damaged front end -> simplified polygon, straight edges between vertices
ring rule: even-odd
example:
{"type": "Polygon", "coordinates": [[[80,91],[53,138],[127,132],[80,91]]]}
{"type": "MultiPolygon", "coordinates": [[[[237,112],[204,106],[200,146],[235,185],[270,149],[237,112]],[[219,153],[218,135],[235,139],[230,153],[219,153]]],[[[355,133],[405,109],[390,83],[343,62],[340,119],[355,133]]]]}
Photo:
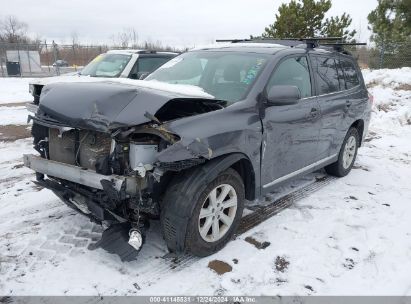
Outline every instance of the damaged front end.
{"type": "Polygon", "coordinates": [[[205,99],[188,98],[175,93],[157,92],[143,89],[139,90],[128,86],[100,84],[68,84],[64,87],[60,84],[45,88],[36,116],[28,116],[33,122],[32,134],[34,139],[34,147],[40,155],[24,155],[24,164],[36,172],[37,183],[51,190],[70,207],[85,215],[95,222],[108,227],[97,245],[109,251],[118,253],[123,260],[133,260],[143,244],[149,218],[160,218],[161,199],[168,183],[176,172],[201,164],[212,156],[208,147],[197,140],[187,141],[168,129],[162,122],[199,114],[223,108],[223,104],[205,99]],[[91,95],[95,87],[96,96],[91,95]],[[83,103],[77,103],[80,97],[83,103]],[[152,112],[146,111],[148,107],[152,112]]]}

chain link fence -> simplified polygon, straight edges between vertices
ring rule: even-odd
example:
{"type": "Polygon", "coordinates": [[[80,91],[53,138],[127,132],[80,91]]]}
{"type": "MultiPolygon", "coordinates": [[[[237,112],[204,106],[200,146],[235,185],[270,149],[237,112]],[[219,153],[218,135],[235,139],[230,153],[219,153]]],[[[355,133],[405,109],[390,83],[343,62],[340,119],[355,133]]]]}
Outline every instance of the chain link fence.
{"type": "Polygon", "coordinates": [[[391,69],[396,68],[407,67],[411,67],[411,41],[406,43],[393,43],[382,45],[378,47],[367,47],[347,48],[353,55],[357,60],[361,68],[380,69],[387,68],[391,69]]]}
{"type": "Polygon", "coordinates": [[[54,43],[50,44],[44,43],[36,44],[0,43],[0,72],[2,77],[12,76],[23,77],[40,77],[57,75],[65,73],[76,72],[98,55],[105,52],[111,48],[107,46],[77,45],[58,45],[54,43]]]}
{"type": "MultiPolygon", "coordinates": [[[[88,63],[99,54],[106,52],[111,49],[128,49],[124,48],[104,45],[82,45],[78,44],[66,45],[59,45],[55,43],[22,44],[14,43],[0,43],[0,77],[41,77],[58,75],[68,73],[75,73],[88,63]]],[[[389,44],[378,47],[356,47],[348,48],[358,61],[361,68],[379,69],[384,68],[398,68],[407,66],[411,66],[411,43],[405,43],[389,44]]],[[[147,44],[140,46],[136,46],[136,48],[164,50],[171,50],[168,48],[163,48],[159,45],[147,44]]]]}

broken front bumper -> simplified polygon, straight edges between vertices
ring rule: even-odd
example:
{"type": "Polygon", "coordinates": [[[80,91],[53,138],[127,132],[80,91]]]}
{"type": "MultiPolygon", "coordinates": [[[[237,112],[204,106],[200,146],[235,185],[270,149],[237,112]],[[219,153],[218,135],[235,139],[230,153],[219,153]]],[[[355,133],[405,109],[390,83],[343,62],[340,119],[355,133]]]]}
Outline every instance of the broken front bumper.
{"type": "MultiPolygon", "coordinates": [[[[144,241],[144,230],[140,230],[135,228],[125,219],[111,211],[104,208],[90,198],[82,195],[65,187],[58,182],[51,179],[42,179],[36,182],[36,183],[52,191],[64,202],[71,208],[86,216],[92,221],[101,224],[105,222],[109,224],[109,228],[104,231],[100,240],[96,243],[89,247],[89,249],[95,249],[100,247],[111,253],[118,254],[123,261],[131,261],[136,258],[144,241]]],[[[93,171],[67,164],[45,159],[35,155],[27,154],[23,156],[25,165],[37,172],[76,183],[103,190],[102,181],[109,180],[117,191],[123,190],[125,184],[127,193],[135,192],[136,188],[136,178],[113,175],[108,176],[99,174],[93,171]]]]}
{"type": "Polygon", "coordinates": [[[103,175],[91,170],[71,165],[42,158],[42,157],[31,154],[24,154],[23,157],[24,165],[29,168],[30,168],[38,173],[49,175],[53,177],[62,179],[97,189],[103,190],[102,181],[110,181],[115,189],[119,192],[125,187],[126,194],[135,195],[137,190],[137,179],[133,177],[113,175],[103,175]]]}

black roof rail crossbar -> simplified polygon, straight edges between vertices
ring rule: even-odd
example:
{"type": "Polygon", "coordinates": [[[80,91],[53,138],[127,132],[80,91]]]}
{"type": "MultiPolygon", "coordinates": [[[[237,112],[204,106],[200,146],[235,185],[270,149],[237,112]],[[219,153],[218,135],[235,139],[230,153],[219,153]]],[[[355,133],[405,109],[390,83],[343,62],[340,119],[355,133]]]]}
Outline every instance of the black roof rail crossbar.
{"type": "Polygon", "coordinates": [[[258,41],[265,41],[276,40],[280,41],[284,40],[301,41],[310,40],[323,41],[327,41],[342,40],[342,37],[320,37],[300,38],[283,38],[267,37],[269,38],[263,37],[256,37],[256,38],[236,39],[217,39],[216,42],[234,42],[253,41],[257,40],[258,41]]]}
{"type": "Polygon", "coordinates": [[[355,46],[360,45],[367,45],[367,43],[357,43],[345,42],[347,43],[343,42],[340,42],[336,43],[330,43],[320,44],[323,46],[338,46],[351,45],[355,46]]]}
{"type": "Polygon", "coordinates": [[[258,43],[277,44],[293,47],[301,44],[305,43],[299,39],[287,39],[267,38],[254,38],[252,39],[219,39],[215,41],[217,42],[221,42],[242,43],[258,43]]]}
{"type": "Polygon", "coordinates": [[[321,47],[330,47],[334,49],[335,50],[340,52],[344,50],[343,46],[364,46],[368,44],[364,43],[360,43],[352,42],[354,43],[348,42],[339,42],[337,43],[328,43],[320,44],[321,47]]]}
{"type": "Polygon", "coordinates": [[[323,37],[301,38],[271,38],[257,37],[259,38],[237,39],[219,39],[215,42],[229,42],[233,43],[250,42],[271,43],[284,45],[293,47],[298,45],[302,43],[306,44],[308,48],[318,47],[320,41],[335,41],[342,40],[342,37],[323,37]]]}
{"type": "Polygon", "coordinates": [[[343,42],[343,37],[323,37],[301,38],[268,38],[258,37],[260,38],[244,39],[224,39],[216,40],[216,42],[227,42],[236,43],[245,42],[268,43],[279,44],[292,47],[303,44],[306,44],[308,48],[312,49],[321,46],[327,46],[332,47],[336,50],[341,51],[345,45],[366,45],[366,43],[359,43],[343,42]]]}
{"type": "Polygon", "coordinates": [[[251,39],[217,39],[216,42],[229,42],[234,43],[243,42],[254,41],[251,39]]]}

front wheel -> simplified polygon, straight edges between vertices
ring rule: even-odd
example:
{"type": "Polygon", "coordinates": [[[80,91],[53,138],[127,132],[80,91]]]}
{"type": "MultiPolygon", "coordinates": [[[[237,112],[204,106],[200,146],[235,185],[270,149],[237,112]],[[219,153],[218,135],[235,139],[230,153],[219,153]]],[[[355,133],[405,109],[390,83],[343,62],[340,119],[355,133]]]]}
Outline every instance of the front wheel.
{"type": "Polygon", "coordinates": [[[359,134],[357,129],[352,127],[348,131],[341,148],[339,153],[338,160],[334,163],[325,167],[326,172],[329,174],[340,177],[346,176],[351,170],[354,164],[356,157],[359,145],[359,134]]]}
{"type": "MultiPolygon", "coordinates": [[[[230,168],[219,174],[213,181],[208,184],[190,185],[197,189],[191,189],[196,195],[189,200],[181,201],[186,209],[191,209],[187,223],[186,223],[184,239],[184,250],[198,256],[207,256],[212,254],[224,247],[227,242],[231,239],[240,222],[244,206],[245,195],[243,181],[239,174],[230,168]]],[[[175,205],[172,200],[168,200],[166,192],[166,197],[167,205],[162,216],[163,226],[166,231],[170,227],[182,227],[176,222],[169,221],[178,221],[178,218],[171,216],[179,210],[173,210],[175,205]]],[[[163,234],[168,245],[172,242],[172,238],[168,238],[168,232],[163,230],[163,234]]],[[[179,189],[186,187],[180,184],[179,189]]],[[[184,181],[189,183],[189,180],[184,181]]]]}

